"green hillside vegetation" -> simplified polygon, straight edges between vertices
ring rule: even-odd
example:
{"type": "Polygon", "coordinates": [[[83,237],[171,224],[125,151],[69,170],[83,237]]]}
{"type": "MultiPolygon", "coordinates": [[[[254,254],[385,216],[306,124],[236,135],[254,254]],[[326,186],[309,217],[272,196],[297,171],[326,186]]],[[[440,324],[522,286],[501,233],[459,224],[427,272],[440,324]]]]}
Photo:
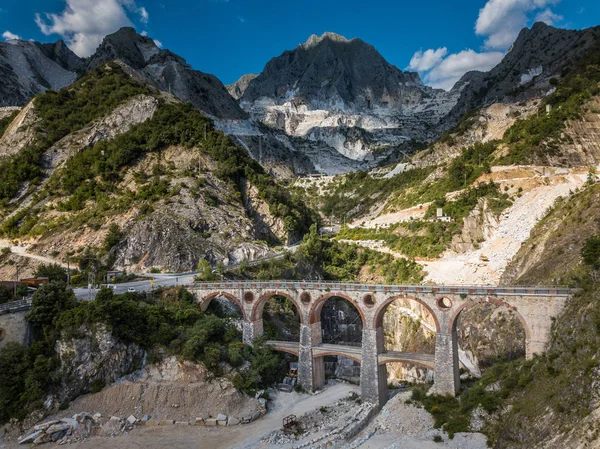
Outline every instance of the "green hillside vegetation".
{"type": "Polygon", "coordinates": [[[250,266],[242,264],[239,268],[224,273],[227,277],[244,279],[269,280],[327,280],[332,281],[355,282],[359,281],[364,269],[368,266],[368,275],[373,276],[388,284],[418,284],[423,278],[422,266],[414,262],[406,259],[395,259],[390,255],[352,245],[345,244],[329,239],[319,238],[315,225],[313,226],[296,252],[286,254],[284,258],[270,260],[259,264],[250,266]]]}
{"type": "MultiPolygon", "coordinates": [[[[43,190],[36,193],[35,204],[44,199],[58,200],[56,210],[69,213],[48,221],[40,220],[40,216],[47,208],[24,209],[4,222],[0,228],[0,235],[11,237],[33,236],[66,227],[76,228],[85,225],[99,226],[106,221],[106,217],[138,205],[144,213],[152,212],[152,202],[176,197],[182,186],[172,186],[170,181],[178,170],[187,170],[185,176],[197,178],[194,194],[211,196],[203,192],[205,174],[188,168],[163,165],[157,166],[152,174],[136,173],[135,180],[139,187],[136,192],[120,187],[126,169],[131,168],[145,155],[155,155],[160,159],[161,153],[171,145],[197,151],[199,158],[208,157],[216,166],[211,173],[230,184],[239,194],[225,199],[244,208],[242,200],[246,180],[258,190],[260,199],[266,202],[272,215],[283,220],[288,235],[300,236],[307,232],[316,217],[301,201],[293,197],[239,146],[221,132],[215,130],[211,121],[190,105],[160,101],[160,105],[153,118],[108,141],[102,141],[81,151],[66,162],[65,166],[54,173],[43,190]]],[[[47,93],[35,98],[36,105],[44,119],[44,125],[40,127],[38,146],[26,149],[0,165],[8,175],[0,180],[0,200],[6,204],[15,194],[20,183],[28,181],[35,185],[42,177],[42,169],[39,165],[40,156],[52,143],[96,118],[110,112],[120,101],[140,93],[150,93],[147,89],[136,84],[117,65],[111,64],[105,69],[98,69],[82,78],[73,88],[56,93],[47,93]]],[[[217,208],[218,199],[209,197],[210,202],[217,208]]]]}
{"type": "MultiPolygon", "coordinates": [[[[56,341],[82,337],[82,329],[93,330],[100,324],[106,325],[114,337],[120,342],[137,345],[148,351],[150,362],[157,361],[159,347],[168,354],[196,362],[201,362],[215,375],[224,375],[223,368],[226,364],[234,370],[228,374],[237,388],[249,391],[272,384],[281,374],[282,360],[259,340],[251,347],[241,343],[241,333],[230,320],[207,313],[201,312],[190,293],[183,289],[178,290],[175,295],[162,295],[151,301],[147,300],[145,295],[135,294],[113,295],[112,290],[101,290],[94,302],[77,302],[72,292],[59,282],[43,286],[34,294],[32,308],[27,318],[33,327],[35,338],[34,343],[28,348],[17,343],[10,343],[0,350],[0,422],[5,422],[12,418],[22,418],[41,406],[48,393],[60,393],[62,376],[60,364],[55,351],[56,341]]],[[[95,379],[96,384],[102,385],[103,379],[95,379]]]]}
{"type": "Polygon", "coordinates": [[[446,201],[443,197],[435,199],[425,214],[426,219],[435,216],[437,208],[443,208],[444,214],[452,218],[454,222],[431,222],[414,220],[407,222],[397,223],[387,228],[379,228],[371,229],[358,227],[350,228],[343,228],[336,238],[348,240],[371,240],[384,241],[389,248],[399,252],[408,257],[437,258],[448,248],[454,236],[462,232],[464,218],[473,211],[481,199],[486,199],[489,208],[498,215],[512,203],[507,194],[500,192],[497,185],[491,182],[480,184],[476,187],[467,189],[453,201],[446,201]]]}
{"type": "Polygon", "coordinates": [[[134,96],[144,93],[149,94],[149,89],[140,85],[124,73],[121,67],[116,64],[108,64],[90,72],[70,87],[57,92],[49,91],[36,97],[34,101],[37,112],[41,118],[41,123],[36,126],[36,143],[15,155],[0,161],[0,172],[4,174],[0,179],[0,207],[6,207],[17,192],[21,184],[28,181],[35,186],[44,175],[40,160],[43,153],[53,144],[67,135],[82,128],[92,121],[106,114],[119,104],[134,96]]]}
{"type": "Polygon", "coordinates": [[[506,132],[503,140],[510,148],[508,155],[494,162],[499,165],[518,164],[530,163],[536,159],[543,159],[548,155],[552,156],[560,154],[560,144],[564,142],[568,143],[568,137],[561,137],[561,133],[567,120],[575,120],[581,118],[582,105],[592,97],[600,94],[600,44],[590,52],[586,58],[569,71],[556,87],[556,92],[543,100],[539,106],[538,113],[523,120],[519,120],[510,128],[506,132]],[[550,114],[546,114],[546,104],[552,108],[550,114]]]}

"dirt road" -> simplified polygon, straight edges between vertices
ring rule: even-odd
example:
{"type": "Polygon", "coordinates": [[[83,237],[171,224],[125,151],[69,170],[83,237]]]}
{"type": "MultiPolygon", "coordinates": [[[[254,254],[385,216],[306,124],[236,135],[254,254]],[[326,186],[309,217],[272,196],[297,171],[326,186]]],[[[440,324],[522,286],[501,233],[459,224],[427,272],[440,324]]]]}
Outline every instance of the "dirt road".
{"type": "Polygon", "coordinates": [[[7,247],[9,247],[12,253],[17,255],[23,257],[29,258],[46,264],[57,264],[62,266],[66,268],[67,264],[50,258],[34,254],[28,253],[27,250],[27,246],[16,246],[12,245],[8,240],[0,239],[0,249],[7,247]]]}

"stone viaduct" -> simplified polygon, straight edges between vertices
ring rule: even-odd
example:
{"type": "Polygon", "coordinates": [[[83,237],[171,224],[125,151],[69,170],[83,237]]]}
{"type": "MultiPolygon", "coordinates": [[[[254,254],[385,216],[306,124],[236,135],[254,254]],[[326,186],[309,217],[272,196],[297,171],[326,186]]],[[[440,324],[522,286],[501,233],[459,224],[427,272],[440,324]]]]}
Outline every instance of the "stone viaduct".
{"type": "Polygon", "coordinates": [[[456,395],[460,386],[456,325],[461,312],[481,302],[487,302],[506,307],[514,312],[524,327],[526,336],[526,355],[528,359],[543,351],[550,337],[552,319],[561,312],[571,292],[565,288],[514,288],[454,286],[407,286],[333,283],[304,281],[274,281],[270,282],[239,282],[199,283],[190,287],[202,309],[206,309],[212,299],[218,296],[227,298],[239,305],[243,316],[243,337],[245,343],[251,344],[254,338],[263,333],[263,310],[267,300],[275,296],[285,297],[297,308],[300,318],[300,342],[269,342],[275,349],[297,355],[299,363],[298,383],[311,392],[322,387],[325,379],[323,356],[334,355],[350,358],[361,363],[361,393],[364,400],[383,405],[387,399],[387,363],[396,362],[410,363],[434,370],[434,393],[456,395]],[[435,321],[436,334],[435,355],[386,351],[384,347],[383,316],[389,305],[400,297],[418,302],[428,309],[435,321]],[[326,301],[334,297],[344,298],[355,306],[363,320],[362,347],[322,344],[321,311],[326,301]]]}

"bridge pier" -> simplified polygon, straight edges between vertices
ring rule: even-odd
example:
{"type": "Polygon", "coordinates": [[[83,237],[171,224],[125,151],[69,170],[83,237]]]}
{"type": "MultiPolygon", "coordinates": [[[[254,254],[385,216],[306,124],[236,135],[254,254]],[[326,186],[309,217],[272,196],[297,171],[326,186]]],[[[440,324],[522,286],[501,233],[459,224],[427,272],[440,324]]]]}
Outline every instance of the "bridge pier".
{"type": "Polygon", "coordinates": [[[438,332],[436,335],[434,380],[433,390],[435,394],[455,396],[458,392],[460,385],[460,379],[458,353],[458,339],[456,329],[449,333],[438,332]]]}
{"type": "Polygon", "coordinates": [[[254,339],[258,336],[263,335],[264,332],[263,327],[263,319],[253,321],[247,320],[243,320],[243,343],[245,344],[252,345],[254,339]]]}
{"type": "Polygon", "coordinates": [[[360,378],[361,396],[364,401],[382,406],[386,403],[388,395],[387,376],[387,369],[385,364],[378,365],[378,354],[384,350],[384,334],[382,326],[377,328],[363,328],[362,337],[362,348],[360,378]]]}
{"type": "Polygon", "coordinates": [[[325,379],[324,365],[324,361],[323,357],[313,358],[313,346],[321,344],[322,340],[321,322],[320,321],[310,324],[301,324],[300,329],[300,340],[298,360],[298,382],[306,391],[313,391],[323,387],[325,379]]]}

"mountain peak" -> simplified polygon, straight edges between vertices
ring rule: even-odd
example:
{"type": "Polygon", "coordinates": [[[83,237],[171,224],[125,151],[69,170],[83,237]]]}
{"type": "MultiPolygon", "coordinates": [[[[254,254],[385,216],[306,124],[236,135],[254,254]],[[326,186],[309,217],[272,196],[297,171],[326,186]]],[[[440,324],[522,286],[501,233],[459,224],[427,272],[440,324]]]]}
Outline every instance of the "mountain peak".
{"type": "Polygon", "coordinates": [[[314,47],[324,41],[327,40],[334,42],[346,43],[352,41],[338,34],[331,32],[326,32],[319,36],[315,34],[311,35],[305,43],[300,45],[306,49],[314,47]]]}
{"type": "Polygon", "coordinates": [[[123,27],[114,33],[110,34],[105,37],[95,53],[90,59],[88,65],[91,69],[109,61],[120,59],[135,69],[139,69],[145,66],[150,58],[161,51],[150,37],[138,34],[134,28],[128,27],[123,27]]]}

